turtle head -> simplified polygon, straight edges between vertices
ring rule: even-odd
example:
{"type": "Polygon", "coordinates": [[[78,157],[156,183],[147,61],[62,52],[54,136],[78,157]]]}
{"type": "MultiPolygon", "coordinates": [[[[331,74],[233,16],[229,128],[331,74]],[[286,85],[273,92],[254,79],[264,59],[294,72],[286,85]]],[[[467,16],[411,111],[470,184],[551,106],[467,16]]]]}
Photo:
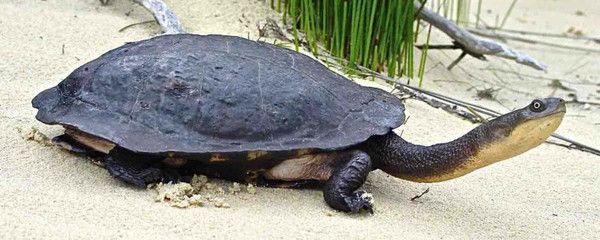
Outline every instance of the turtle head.
{"type": "Polygon", "coordinates": [[[501,116],[489,122],[482,124],[479,128],[479,134],[481,134],[481,140],[482,146],[478,150],[476,156],[488,163],[492,163],[498,161],[520,154],[543,143],[559,126],[564,116],[566,109],[564,101],[558,98],[546,98],[542,99],[535,99],[527,106],[509,113],[501,116]]]}

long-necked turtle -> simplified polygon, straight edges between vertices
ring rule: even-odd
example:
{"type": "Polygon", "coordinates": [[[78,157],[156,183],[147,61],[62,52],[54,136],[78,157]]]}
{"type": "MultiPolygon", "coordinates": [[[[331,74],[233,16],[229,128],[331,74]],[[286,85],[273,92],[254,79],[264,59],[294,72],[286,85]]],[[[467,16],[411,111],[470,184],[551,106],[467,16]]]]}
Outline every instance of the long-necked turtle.
{"type": "Polygon", "coordinates": [[[370,171],[378,169],[399,178],[420,182],[437,182],[459,177],[474,170],[524,152],[540,144],[558,127],[565,113],[565,103],[559,98],[537,99],[527,106],[483,124],[454,141],[430,146],[422,146],[409,143],[391,131],[404,122],[404,106],[398,98],[382,90],[360,86],[333,72],[309,57],[287,49],[231,36],[178,34],[161,36],[119,47],[80,67],[55,87],[43,91],[33,99],[33,106],[39,110],[36,117],[42,123],[63,125],[67,131],[54,140],[67,148],[99,157],[113,176],[139,186],[177,176],[199,173],[236,180],[257,181],[269,184],[280,182],[299,184],[308,180],[324,183],[324,199],[334,209],[356,212],[362,209],[372,210],[371,198],[365,192],[356,190],[362,185],[370,171]]]}

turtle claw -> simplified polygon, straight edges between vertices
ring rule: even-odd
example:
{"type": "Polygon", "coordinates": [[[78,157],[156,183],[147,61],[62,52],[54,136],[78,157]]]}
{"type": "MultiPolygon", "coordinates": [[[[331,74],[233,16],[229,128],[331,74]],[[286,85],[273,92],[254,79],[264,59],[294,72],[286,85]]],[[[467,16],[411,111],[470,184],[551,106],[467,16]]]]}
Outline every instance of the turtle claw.
{"type": "Polygon", "coordinates": [[[373,199],[372,195],[364,191],[357,191],[348,196],[344,199],[348,207],[352,213],[357,213],[362,209],[366,210],[371,214],[373,214],[373,199]]]}

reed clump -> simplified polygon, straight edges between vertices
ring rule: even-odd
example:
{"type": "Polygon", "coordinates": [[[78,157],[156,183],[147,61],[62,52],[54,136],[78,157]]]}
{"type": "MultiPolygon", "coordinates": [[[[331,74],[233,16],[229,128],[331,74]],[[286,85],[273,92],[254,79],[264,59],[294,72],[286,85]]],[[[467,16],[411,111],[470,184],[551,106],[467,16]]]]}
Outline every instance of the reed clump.
{"type": "Polygon", "coordinates": [[[307,46],[314,54],[318,54],[318,45],[322,46],[331,54],[336,57],[346,59],[351,73],[357,64],[376,71],[386,71],[389,76],[404,76],[413,77],[413,52],[415,15],[414,4],[412,0],[298,0],[278,1],[271,0],[271,6],[283,14],[284,22],[291,24],[295,40],[296,49],[299,45],[299,30],[303,33],[307,46]]]}

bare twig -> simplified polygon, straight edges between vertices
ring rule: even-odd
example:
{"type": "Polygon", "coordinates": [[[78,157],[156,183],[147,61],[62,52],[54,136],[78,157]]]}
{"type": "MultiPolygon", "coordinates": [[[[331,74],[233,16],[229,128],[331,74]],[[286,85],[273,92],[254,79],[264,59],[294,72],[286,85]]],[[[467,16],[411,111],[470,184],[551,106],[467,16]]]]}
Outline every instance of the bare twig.
{"type": "Polygon", "coordinates": [[[134,2],[138,3],[151,12],[158,23],[161,27],[164,34],[176,34],[185,33],[184,29],[177,17],[168,7],[162,0],[134,0],[134,2]]]}
{"type": "Polygon", "coordinates": [[[597,149],[583,144],[578,142],[571,139],[555,133],[551,135],[556,138],[564,141],[570,143],[569,145],[570,147],[571,148],[579,150],[597,155],[599,155],[600,157],[600,150],[597,149]]]}
{"type": "Polygon", "coordinates": [[[581,100],[573,99],[575,100],[567,101],[566,102],[567,104],[571,103],[572,104],[584,104],[595,105],[600,106],[600,102],[584,101],[579,101],[581,100]]]}
{"type": "Polygon", "coordinates": [[[445,18],[425,7],[421,8],[422,4],[418,1],[414,1],[415,9],[420,10],[419,17],[425,21],[431,24],[445,33],[454,40],[467,52],[482,55],[490,55],[510,59],[515,61],[521,64],[526,65],[539,70],[546,70],[547,66],[533,58],[525,54],[509,48],[502,44],[490,40],[477,38],[467,31],[461,28],[451,21],[445,18]]]}
{"type": "Polygon", "coordinates": [[[542,41],[529,39],[521,37],[500,33],[494,32],[473,28],[468,28],[468,31],[474,34],[478,35],[492,38],[505,39],[524,42],[532,44],[536,44],[559,48],[589,52],[600,53],[600,49],[580,47],[567,45],[555,43],[542,41]]]}
{"type": "Polygon", "coordinates": [[[564,147],[569,149],[573,149],[589,153],[593,154],[598,155],[598,153],[591,150],[587,148],[583,148],[578,145],[572,143],[566,144],[553,141],[546,141],[546,143],[558,146],[564,147]]]}
{"type": "Polygon", "coordinates": [[[558,80],[562,82],[564,82],[575,85],[596,85],[592,83],[585,83],[575,82],[570,80],[557,78],[534,75],[522,73],[514,71],[496,68],[491,67],[487,67],[485,68],[480,68],[480,70],[485,70],[495,72],[507,73],[512,74],[517,74],[521,76],[526,77],[531,80],[547,80],[551,81],[558,80]]]}
{"type": "Polygon", "coordinates": [[[157,22],[154,20],[148,20],[150,21],[146,21],[130,24],[118,30],[118,32],[122,32],[127,29],[134,26],[145,24],[157,22]]]}
{"type": "Polygon", "coordinates": [[[447,69],[450,70],[460,62],[467,54],[466,52],[462,52],[457,59],[456,59],[449,65],[448,65],[447,69]]]}
{"type": "Polygon", "coordinates": [[[415,201],[415,200],[420,198],[429,192],[430,188],[427,188],[425,191],[420,194],[415,196],[410,199],[411,201],[415,201]]]}
{"type": "Polygon", "coordinates": [[[497,28],[489,26],[486,26],[485,29],[493,31],[502,32],[512,33],[525,35],[529,35],[545,37],[562,38],[578,40],[588,40],[600,43],[600,38],[589,37],[585,36],[571,36],[560,33],[550,33],[542,32],[528,31],[511,29],[501,28],[497,28]]]}

